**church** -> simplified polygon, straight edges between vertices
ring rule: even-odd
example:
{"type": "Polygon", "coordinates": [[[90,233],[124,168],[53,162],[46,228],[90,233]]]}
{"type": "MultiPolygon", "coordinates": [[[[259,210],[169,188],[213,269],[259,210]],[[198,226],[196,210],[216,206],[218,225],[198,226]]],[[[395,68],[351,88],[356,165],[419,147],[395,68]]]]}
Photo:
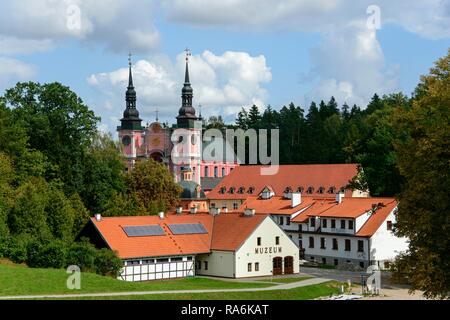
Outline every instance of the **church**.
{"type": "Polygon", "coordinates": [[[130,59],[129,66],[129,81],[126,93],[126,107],[121,120],[121,124],[117,129],[122,148],[123,155],[126,161],[127,170],[131,170],[137,161],[150,158],[165,164],[173,175],[175,181],[179,183],[183,181],[187,171],[192,182],[201,186],[205,192],[214,188],[217,183],[239,165],[235,159],[224,158],[221,162],[214,159],[209,159],[203,156],[203,151],[206,146],[203,141],[203,120],[201,115],[197,116],[193,103],[194,96],[189,77],[189,52],[186,56],[185,77],[181,97],[181,107],[176,118],[176,124],[169,127],[159,122],[158,120],[144,127],[137,106],[137,95],[133,84],[132,65],[130,59]],[[174,141],[188,147],[189,154],[175,160],[173,156],[175,149],[180,145],[174,144],[174,141]]]}

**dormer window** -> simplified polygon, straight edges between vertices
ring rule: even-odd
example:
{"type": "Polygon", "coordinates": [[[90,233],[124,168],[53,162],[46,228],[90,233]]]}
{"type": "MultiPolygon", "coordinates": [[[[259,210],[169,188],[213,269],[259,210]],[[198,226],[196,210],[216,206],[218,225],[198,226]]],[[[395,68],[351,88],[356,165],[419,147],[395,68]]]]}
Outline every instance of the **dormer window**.
{"type": "Polygon", "coordinates": [[[297,188],[297,192],[299,193],[303,193],[304,191],[304,187],[300,186],[297,188]]]}
{"type": "Polygon", "coordinates": [[[308,194],[312,194],[314,191],[314,189],[311,185],[309,188],[308,186],[307,193],[308,194]]]}
{"type": "Polygon", "coordinates": [[[235,188],[233,187],[232,187],[229,189],[229,193],[232,194],[236,193],[235,192],[235,188]]]}
{"type": "Polygon", "coordinates": [[[226,190],[226,188],[225,187],[221,187],[219,193],[221,194],[225,194],[226,190]]]}
{"type": "Polygon", "coordinates": [[[286,189],[284,191],[285,194],[290,193],[292,193],[292,188],[290,187],[286,187],[286,189]]]}
{"type": "Polygon", "coordinates": [[[325,192],[325,188],[324,187],[320,187],[318,190],[319,195],[320,194],[323,194],[325,192]]]}
{"type": "Polygon", "coordinates": [[[263,199],[268,199],[272,198],[272,197],[274,194],[273,190],[272,189],[272,188],[266,186],[262,191],[260,194],[260,197],[263,199]]]}
{"type": "Polygon", "coordinates": [[[244,194],[245,190],[245,188],[244,187],[240,187],[238,190],[239,195],[240,194],[244,194]]]}
{"type": "Polygon", "coordinates": [[[336,188],[333,186],[331,186],[328,191],[329,194],[335,194],[336,192],[336,188]]]}
{"type": "Polygon", "coordinates": [[[248,192],[248,194],[253,194],[255,189],[253,188],[255,187],[249,187],[248,192]]]}

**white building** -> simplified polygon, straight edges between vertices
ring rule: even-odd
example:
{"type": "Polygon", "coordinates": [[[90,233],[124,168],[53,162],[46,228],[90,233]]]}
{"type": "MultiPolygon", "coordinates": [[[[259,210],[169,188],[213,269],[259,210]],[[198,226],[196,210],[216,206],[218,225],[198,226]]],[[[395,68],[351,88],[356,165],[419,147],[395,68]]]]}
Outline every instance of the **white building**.
{"type": "Polygon", "coordinates": [[[83,231],[81,236],[88,236],[97,247],[105,247],[115,251],[125,264],[118,279],[129,281],[143,281],[186,277],[198,274],[222,277],[237,278],[299,273],[299,248],[269,216],[255,215],[251,209],[244,214],[171,214],[164,216],[117,217],[105,218],[98,216],[92,219],[83,231]]]}
{"type": "Polygon", "coordinates": [[[406,250],[408,246],[407,239],[395,236],[392,229],[396,221],[397,202],[392,198],[345,198],[341,193],[334,198],[325,198],[303,197],[296,193],[282,197],[273,196],[266,198],[261,195],[257,198],[250,198],[242,205],[241,210],[248,208],[255,209],[257,214],[270,215],[274,220],[300,248],[299,258],[328,265],[366,268],[370,265],[376,264],[381,268],[387,268],[392,260],[401,252],[406,250]]]}

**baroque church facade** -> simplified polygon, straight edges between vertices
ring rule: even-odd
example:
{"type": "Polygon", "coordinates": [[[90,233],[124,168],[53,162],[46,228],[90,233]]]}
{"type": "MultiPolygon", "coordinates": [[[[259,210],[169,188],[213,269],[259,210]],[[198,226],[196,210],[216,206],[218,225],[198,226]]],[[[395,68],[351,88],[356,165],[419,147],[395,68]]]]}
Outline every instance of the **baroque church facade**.
{"type": "Polygon", "coordinates": [[[233,158],[224,157],[222,161],[212,158],[205,157],[203,151],[206,146],[203,142],[203,120],[201,115],[197,116],[193,103],[193,89],[190,82],[189,71],[189,53],[186,57],[185,78],[181,96],[181,107],[176,118],[176,124],[168,127],[157,120],[149,125],[143,126],[137,106],[137,95],[134,87],[131,60],[129,64],[129,81],[126,93],[126,107],[121,120],[121,124],[117,129],[127,170],[131,170],[137,161],[151,158],[166,165],[173,175],[175,181],[179,183],[185,180],[186,175],[196,184],[201,186],[206,191],[211,189],[223,178],[240,164],[233,158]]]}

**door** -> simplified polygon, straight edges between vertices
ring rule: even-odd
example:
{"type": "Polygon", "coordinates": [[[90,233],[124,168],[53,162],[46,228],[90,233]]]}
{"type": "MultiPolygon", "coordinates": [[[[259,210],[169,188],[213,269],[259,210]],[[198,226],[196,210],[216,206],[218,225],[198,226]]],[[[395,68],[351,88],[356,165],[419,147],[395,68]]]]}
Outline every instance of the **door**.
{"type": "Polygon", "coordinates": [[[276,257],[274,258],[273,259],[273,275],[281,275],[282,273],[282,258],[280,257],[276,257]]]}
{"type": "Polygon", "coordinates": [[[294,260],[292,256],[288,256],[284,258],[284,274],[292,274],[294,273],[293,266],[293,262],[294,260]]]}

